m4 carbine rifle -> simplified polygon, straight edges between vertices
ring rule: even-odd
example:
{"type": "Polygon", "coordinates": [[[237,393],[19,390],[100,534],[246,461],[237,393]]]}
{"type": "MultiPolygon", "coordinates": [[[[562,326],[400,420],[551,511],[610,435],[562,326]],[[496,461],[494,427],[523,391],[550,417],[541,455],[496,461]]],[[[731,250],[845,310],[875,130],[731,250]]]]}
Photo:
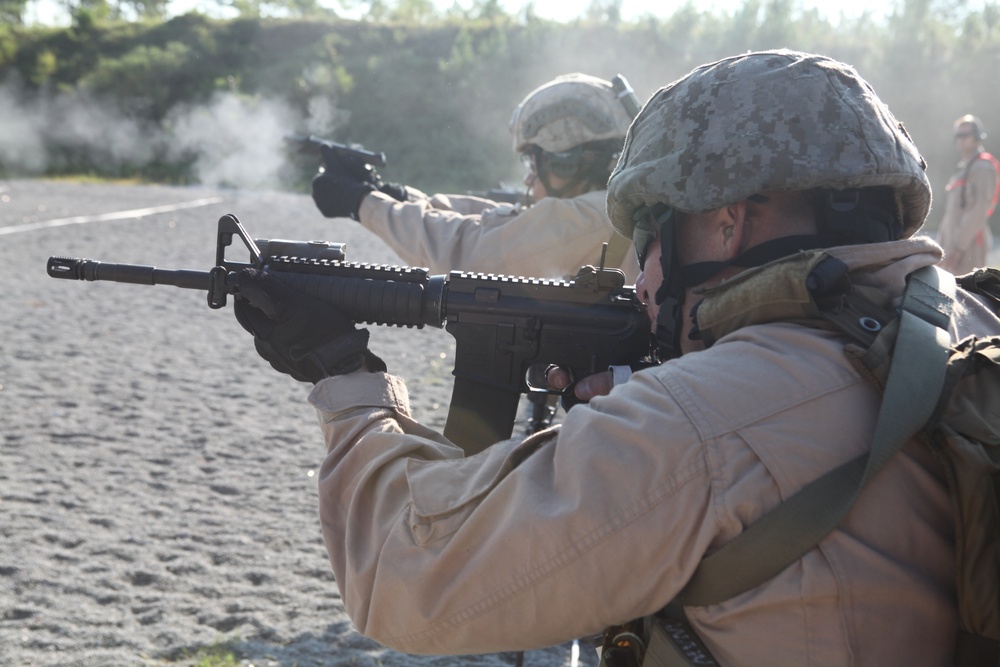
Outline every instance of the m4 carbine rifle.
{"type": "Polygon", "coordinates": [[[252,239],[235,216],[226,215],[219,219],[215,267],[208,271],[158,269],[152,266],[104,263],[86,259],[49,257],[46,271],[53,278],[109,281],[151,285],[162,284],[207,291],[210,308],[224,308],[229,294],[240,294],[239,271],[251,267],[269,272],[290,286],[332,304],[355,322],[421,328],[425,326],[445,328],[456,340],[453,396],[443,434],[470,454],[512,435],[520,394],[545,390],[530,386],[527,375],[551,364],[567,368],[575,379],[604,370],[611,364],[629,364],[647,356],[650,348],[650,322],[632,286],[625,286],[621,270],[583,266],[573,282],[456,272],[432,276],[423,268],[346,263],[343,244],[252,239]],[[249,263],[229,261],[225,255],[237,235],[251,254],[249,263]]]}

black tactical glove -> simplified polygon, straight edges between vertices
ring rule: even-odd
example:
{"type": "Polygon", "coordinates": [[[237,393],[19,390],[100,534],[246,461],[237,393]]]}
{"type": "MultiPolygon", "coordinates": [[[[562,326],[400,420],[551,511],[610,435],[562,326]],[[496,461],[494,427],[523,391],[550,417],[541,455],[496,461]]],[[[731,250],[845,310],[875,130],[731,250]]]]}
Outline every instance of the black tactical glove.
{"type": "Polygon", "coordinates": [[[379,180],[378,189],[381,192],[392,197],[401,202],[409,200],[409,196],[404,185],[391,182],[386,182],[379,180]]]}
{"type": "Polygon", "coordinates": [[[319,210],[327,217],[349,217],[357,221],[361,202],[368,193],[374,190],[378,190],[400,201],[406,201],[408,197],[405,187],[399,184],[384,182],[371,166],[358,161],[330,156],[325,161],[324,170],[312,180],[312,196],[319,210]]]}
{"type": "Polygon", "coordinates": [[[341,160],[327,162],[326,169],[312,180],[312,196],[317,206],[325,217],[347,217],[357,220],[359,207],[364,197],[377,188],[372,172],[344,167],[341,160]]]}
{"type": "Polygon", "coordinates": [[[386,370],[385,363],[367,349],[369,334],[366,329],[357,329],[354,323],[329,304],[283,284],[275,275],[250,268],[238,272],[239,292],[234,304],[236,317],[243,328],[253,334],[257,352],[275,369],[300,381],[316,383],[325,377],[348,373],[363,367],[373,372],[386,370]]]}

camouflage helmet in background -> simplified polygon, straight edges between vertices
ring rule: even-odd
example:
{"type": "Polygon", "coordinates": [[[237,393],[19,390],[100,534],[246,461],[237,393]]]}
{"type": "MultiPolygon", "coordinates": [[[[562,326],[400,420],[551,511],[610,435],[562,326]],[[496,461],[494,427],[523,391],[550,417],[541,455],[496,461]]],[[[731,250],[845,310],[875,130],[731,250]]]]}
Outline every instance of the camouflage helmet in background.
{"type": "Polygon", "coordinates": [[[609,139],[623,139],[631,122],[631,118],[609,82],[585,74],[575,73],[558,77],[529,93],[514,111],[510,123],[514,151],[523,154],[532,144],[550,153],[564,152],[582,144],[609,139]]]}
{"type": "Polygon", "coordinates": [[[699,67],[681,79],[657,91],[632,123],[618,164],[609,179],[607,209],[616,230],[631,239],[634,225],[633,215],[639,208],[661,202],[679,211],[693,213],[711,211],[768,190],[838,189],[889,186],[896,192],[905,238],[913,234],[922,224],[930,208],[931,192],[924,161],[909,136],[868,84],[849,65],[818,55],[781,50],[738,55],[699,67]]]}

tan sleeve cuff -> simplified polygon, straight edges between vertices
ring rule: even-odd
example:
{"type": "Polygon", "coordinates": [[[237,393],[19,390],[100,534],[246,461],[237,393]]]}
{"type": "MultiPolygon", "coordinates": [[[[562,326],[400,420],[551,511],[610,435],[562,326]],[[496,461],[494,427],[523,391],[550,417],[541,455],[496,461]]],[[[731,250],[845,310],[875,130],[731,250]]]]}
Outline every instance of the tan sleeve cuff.
{"type": "Polygon", "coordinates": [[[405,416],[410,416],[407,390],[404,381],[400,378],[384,373],[374,373],[361,370],[349,374],[326,378],[317,383],[307,399],[316,408],[328,414],[328,418],[333,418],[340,414],[360,408],[391,409],[405,416]]]}
{"type": "Polygon", "coordinates": [[[362,200],[358,210],[358,217],[361,222],[368,219],[377,214],[379,209],[387,203],[392,204],[399,203],[396,199],[377,190],[375,190],[366,195],[362,200]]]}

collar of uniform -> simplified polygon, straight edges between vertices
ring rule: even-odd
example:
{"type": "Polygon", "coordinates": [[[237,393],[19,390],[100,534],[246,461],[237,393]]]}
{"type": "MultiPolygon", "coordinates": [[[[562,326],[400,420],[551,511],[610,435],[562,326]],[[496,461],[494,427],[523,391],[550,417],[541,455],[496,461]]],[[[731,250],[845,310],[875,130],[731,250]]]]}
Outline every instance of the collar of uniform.
{"type": "Polygon", "coordinates": [[[938,262],[942,256],[942,249],[928,237],[916,237],[893,242],[845,246],[801,252],[778,259],[764,265],[744,271],[715,287],[695,291],[704,297],[692,309],[696,331],[707,347],[729,333],[746,326],[776,322],[793,322],[818,327],[828,326],[821,317],[807,285],[807,278],[821,261],[832,257],[844,263],[852,283],[881,291],[890,299],[901,297],[907,275],[918,269],[938,262]]]}

